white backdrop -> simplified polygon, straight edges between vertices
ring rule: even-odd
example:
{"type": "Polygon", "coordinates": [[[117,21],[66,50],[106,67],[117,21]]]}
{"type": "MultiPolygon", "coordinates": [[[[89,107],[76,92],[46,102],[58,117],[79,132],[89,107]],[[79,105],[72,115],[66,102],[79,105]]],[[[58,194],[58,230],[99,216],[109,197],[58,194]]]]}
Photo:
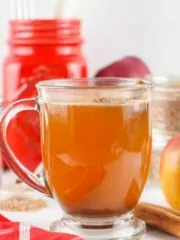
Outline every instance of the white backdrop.
{"type": "MultiPolygon", "coordinates": [[[[91,76],[100,67],[112,61],[120,58],[125,55],[137,55],[145,60],[154,73],[159,74],[180,74],[180,0],[87,0],[87,5],[84,18],[83,33],[86,40],[85,51],[89,63],[90,73],[91,76]]],[[[0,65],[6,53],[5,42],[7,34],[7,24],[9,11],[7,0],[0,0],[0,65]]],[[[52,15],[53,12],[47,3],[52,0],[35,0],[38,2],[36,12],[42,16],[47,14],[52,15]]]]}

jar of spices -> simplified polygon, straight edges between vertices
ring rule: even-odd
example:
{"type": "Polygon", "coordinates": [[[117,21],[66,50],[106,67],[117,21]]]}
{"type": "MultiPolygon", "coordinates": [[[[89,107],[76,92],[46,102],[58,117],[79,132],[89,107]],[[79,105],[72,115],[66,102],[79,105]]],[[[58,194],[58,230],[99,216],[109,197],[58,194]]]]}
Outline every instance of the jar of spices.
{"type": "MultiPolygon", "coordinates": [[[[3,67],[3,92],[4,106],[6,106],[14,101],[24,98],[33,97],[37,95],[35,86],[37,82],[44,80],[64,78],[76,79],[87,77],[87,64],[82,52],[82,48],[83,40],[81,34],[81,21],[74,19],[70,20],[66,19],[55,20],[54,18],[50,20],[14,20],[9,23],[10,27],[9,38],[8,42],[9,46],[9,56],[5,59],[3,67]]],[[[40,137],[39,132],[39,117],[37,113],[31,111],[27,111],[20,114],[12,120],[9,126],[7,134],[8,142],[17,158],[19,158],[23,164],[31,170],[34,170],[41,161],[40,137]]]]}
{"type": "Polygon", "coordinates": [[[160,139],[169,140],[169,138],[173,137],[175,134],[180,133],[180,77],[165,77],[163,78],[154,78],[153,81],[155,83],[154,87],[152,105],[152,112],[153,128],[154,136],[157,140],[160,139]]]}
{"type": "Polygon", "coordinates": [[[170,76],[166,77],[153,77],[151,78],[154,85],[152,100],[152,117],[153,139],[153,154],[151,170],[150,175],[150,180],[157,183],[159,182],[160,172],[160,164],[161,156],[162,152],[170,139],[177,134],[180,133],[180,77],[176,76],[170,76]]]}

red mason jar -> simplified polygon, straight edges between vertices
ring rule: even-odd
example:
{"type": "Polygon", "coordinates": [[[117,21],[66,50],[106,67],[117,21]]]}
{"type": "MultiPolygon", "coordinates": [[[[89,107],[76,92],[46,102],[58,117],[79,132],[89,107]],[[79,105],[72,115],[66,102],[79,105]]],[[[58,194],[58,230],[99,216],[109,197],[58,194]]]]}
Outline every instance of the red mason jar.
{"type": "MultiPolygon", "coordinates": [[[[3,82],[4,104],[5,106],[14,101],[24,98],[32,97],[36,96],[35,84],[40,81],[44,80],[62,78],[82,78],[87,77],[87,67],[85,59],[82,54],[82,48],[83,40],[81,36],[81,22],[78,20],[19,20],[17,21],[11,21],[10,24],[9,44],[10,52],[9,56],[5,59],[3,69],[3,82]]],[[[41,153],[39,127],[39,117],[37,113],[28,111],[20,114],[12,120],[8,128],[7,136],[8,142],[17,158],[28,168],[33,171],[41,161],[41,153]]]]}

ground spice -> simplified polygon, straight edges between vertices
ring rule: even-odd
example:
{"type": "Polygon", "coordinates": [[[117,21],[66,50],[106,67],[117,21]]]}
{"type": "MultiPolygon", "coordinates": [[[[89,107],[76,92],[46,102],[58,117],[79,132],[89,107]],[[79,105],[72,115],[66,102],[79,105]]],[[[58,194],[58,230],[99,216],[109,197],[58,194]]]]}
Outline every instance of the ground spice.
{"type": "Polygon", "coordinates": [[[5,211],[16,212],[32,212],[40,210],[48,206],[45,200],[41,199],[36,199],[28,197],[25,197],[15,196],[8,199],[0,201],[0,209],[5,211]]]}

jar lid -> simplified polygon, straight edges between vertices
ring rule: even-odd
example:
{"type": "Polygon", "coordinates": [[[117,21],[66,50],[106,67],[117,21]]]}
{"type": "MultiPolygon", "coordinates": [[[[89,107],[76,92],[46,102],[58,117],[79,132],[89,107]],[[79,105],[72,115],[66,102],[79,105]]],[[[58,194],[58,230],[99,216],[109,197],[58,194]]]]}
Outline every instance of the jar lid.
{"type": "Polygon", "coordinates": [[[82,44],[83,40],[81,36],[81,21],[77,19],[42,19],[40,20],[13,20],[9,21],[9,27],[10,25],[9,34],[9,38],[8,40],[9,44],[18,45],[40,45],[38,44],[45,45],[67,45],[82,44]]]}

